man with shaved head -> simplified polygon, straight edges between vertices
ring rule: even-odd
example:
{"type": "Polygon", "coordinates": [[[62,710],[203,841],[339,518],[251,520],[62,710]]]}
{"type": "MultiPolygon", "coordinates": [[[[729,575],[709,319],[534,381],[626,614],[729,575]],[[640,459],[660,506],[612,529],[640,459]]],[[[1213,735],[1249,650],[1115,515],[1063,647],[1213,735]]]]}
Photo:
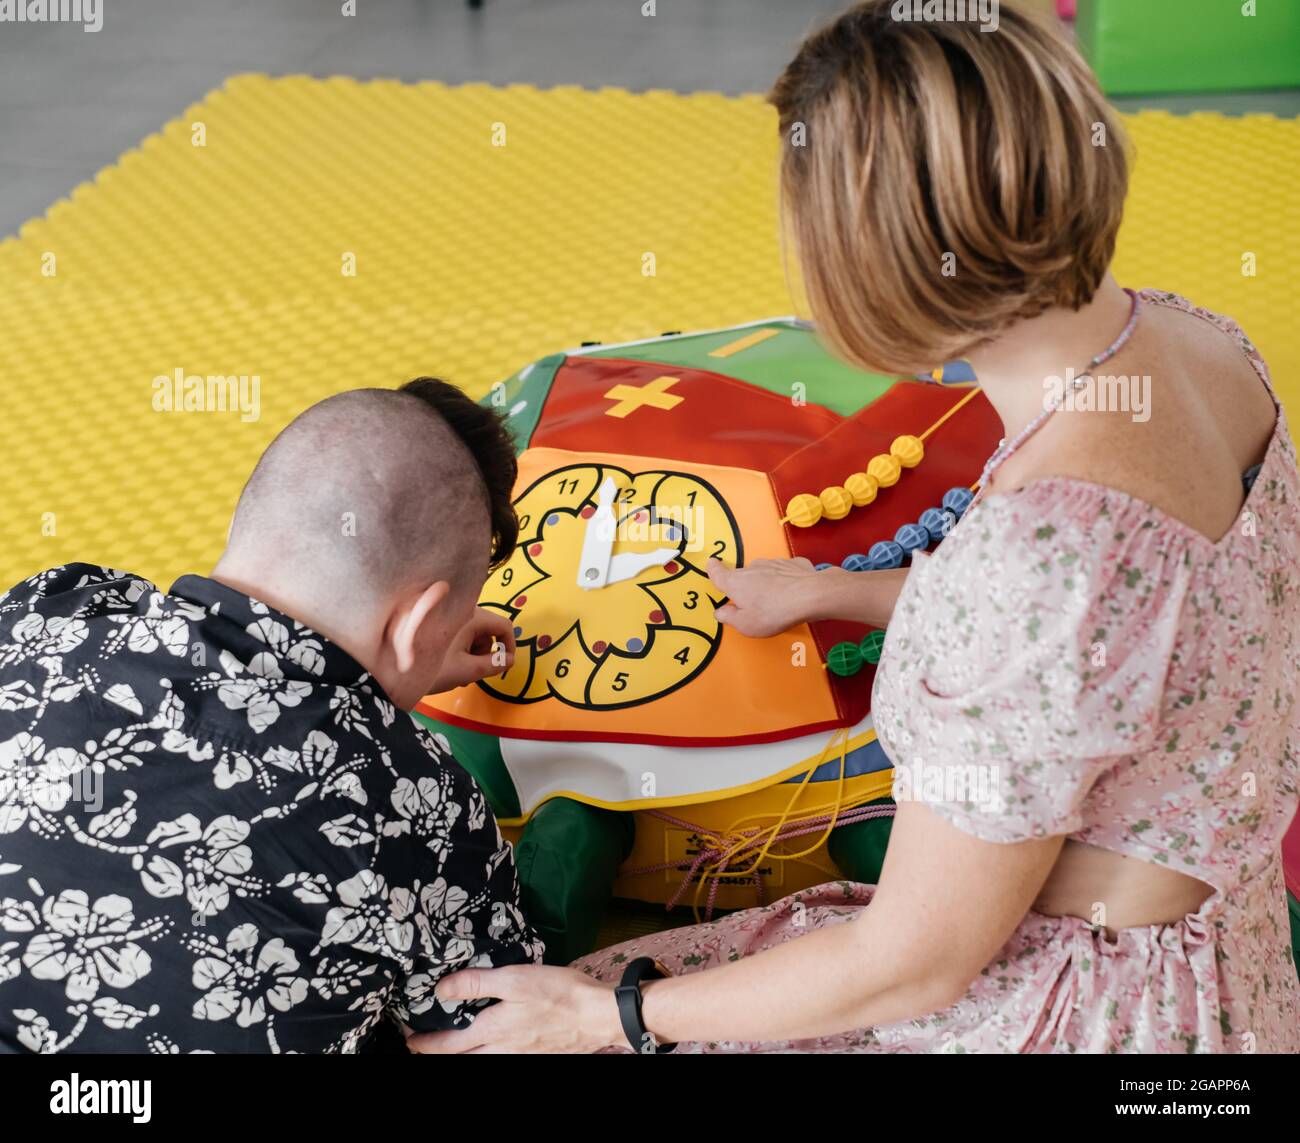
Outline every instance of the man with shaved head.
{"type": "Polygon", "coordinates": [[[385,1017],[410,1033],[463,1026],[471,1006],[437,1001],[434,984],[450,970],[538,961],[542,945],[521,914],[513,860],[476,785],[452,758],[449,745],[405,715],[423,694],[474,682],[508,667],[514,652],[513,628],[475,604],[486,575],[516,544],[514,447],[499,418],[443,382],[425,378],[393,390],[365,389],[337,394],[302,413],[266,449],[239,499],[225,551],[210,577],[184,576],[166,593],[128,573],[78,563],[40,573],[0,597],[0,1051],[355,1051],[385,1017]]]}
{"type": "Polygon", "coordinates": [[[433,687],[443,655],[451,653],[445,682],[452,686],[502,671],[514,653],[513,629],[504,617],[474,608],[488,570],[511,555],[518,529],[510,497],[516,470],[513,446],[497,416],[442,382],[421,378],[398,390],[360,389],[332,396],[302,413],[274,440],[253,471],[236,508],[226,549],[212,577],[268,603],[282,603],[287,612],[336,642],[362,663],[401,709],[408,710],[433,687]],[[491,638],[502,643],[497,664],[491,663],[491,638]],[[457,636],[463,631],[475,637],[472,646],[457,636]]]}

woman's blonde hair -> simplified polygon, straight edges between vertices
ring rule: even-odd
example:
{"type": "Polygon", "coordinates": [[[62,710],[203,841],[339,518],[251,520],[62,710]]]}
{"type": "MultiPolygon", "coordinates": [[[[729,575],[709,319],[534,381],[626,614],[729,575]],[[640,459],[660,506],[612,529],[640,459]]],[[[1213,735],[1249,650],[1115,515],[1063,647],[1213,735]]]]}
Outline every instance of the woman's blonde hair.
{"type": "Polygon", "coordinates": [[[1126,140],[1091,71],[1070,45],[1039,22],[1003,5],[996,31],[967,20],[912,21],[910,1],[865,0],[807,39],[770,94],[782,127],[782,193],[813,315],[826,341],[850,362],[884,372],[910,372],[962,356],[1016,322],[1057,306],[1077,309],[1092,300],[1111,263],[1128,183],[1126,140]]]}

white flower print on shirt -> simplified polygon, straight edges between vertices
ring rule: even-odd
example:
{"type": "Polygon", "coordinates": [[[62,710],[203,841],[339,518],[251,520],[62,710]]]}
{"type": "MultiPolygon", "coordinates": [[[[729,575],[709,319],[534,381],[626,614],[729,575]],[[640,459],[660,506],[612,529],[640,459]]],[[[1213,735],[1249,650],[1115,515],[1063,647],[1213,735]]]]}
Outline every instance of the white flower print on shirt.
{"type": "Polygon", "coordinates": [[[261,675],[268,665],[273,667],[276,674],[280,673],[277,657],[284,657],[295,663],[311,674],[318,676],[323,673],[325,665],[322,642],[313,635],[304,638],[298,630],[293,633],[299,638],[292,638],[289,629],[279,622],[269,617],[258,620],[245,628],[247,632],[265,643],[272,651],[268,654],[258,654],[250,663],[250,670],[261,675]]]}
{"type": "Polygon", "coordinates": [[[246,710],[249,728],[259,734],[274,724],[279,717],[281,707],[295,707],[312,692],[312,685],[304,681],[286,679],[274,657],[268,654],[257,654],[247,670],[230,652],[223,650],[220,657],[221,666],[229,678],[216,683],[218,698],[229,710],[246,710]]]}
{"type": "Polygon", "coordinates": [[[0,743],[0,834],[13,833],[32,817],[35,824],[47,824],[42,818],[61,812],[72,798],[77,788],[75,781],[89,761],[86,755],[69,747],[58,747],[47,750],[45,740],[39,736],[24,732],[0,743]]]}
{"type": "Polygon", "coordinates": [[[123,648],[138,654],[151,654],[161,649],[176,657],[184,656],[189,649],[191,640],[189,624],[182,618],[176,615],[165,616],[151,607],[152,614],[112,616],[106,617],[119,628],[106,638],[101,649],[101,658],[117,653],[123,648]]]}
{"type": "Polygon", "coordinates": [[[411,889],[400,887],[390,889],[383,876],[367,869],[340,883],[335,890],[340,904],[328,910],[314,956],[328,945],[345,944],[364,951],[388,955],[400,960],[408,960],[415,934],[412,918],[417,901],[411,889]]]}
{"type": "Polygon", "coordinates": [[[360,692],[352,688],[336,686],[330,699],[330,707],[333,712],[334,722],[344,733],[354,732],[372,741],[374,737],[368,726],[363,712],[360,692]]]}
{"type": "Polygon", "coordinates": [[[153,896],[163,898],[184,894],[196,918],[216,916],[229,905],[232,893],[242,897],[264,896],[268,888],[264,881],[252,875],[253,853],[246,843],[252,830],[249,824],[231,815],[218,816],[205,829],[195,815],[187,814],[176,819],[157,823],[146,839],[146,843],[161,849],[184,846],[176,861],[158,851],[146,861],[138,854],[135,860],[144,887],[153,896]]]}
{"type": "Polygon", "coordinates": [[[390,796],[390,801],[402,820],[389,820],[384,827],[385,836],[396,836],[413,831],[415,836],[425,838],[428,848],[440,856],[445,854],[452,831],[464,808],[451,795],[451,783],[444,783],[434,776],[421,776],[414,781],[403,776],[396,782],[390,796]]]}
{"type": "Polygon", "coordinates": [[[19,1044],[35,1054],[52,1054],[58,1050],[59,1044],[58,1034],[51,1026],[48,1020],[33,1009],[14,1009],[14,1016],[18,1019],[17,1038],[19,1044]]]}
{"type": "Polygon", "coordinates": [[[64,980],[66,996],[73,1001],[94,999],[101,984],[114,989],[127,988],[149,973],[152,960],[139,941],[156,939],[166,931],[167,922],[158,918],[137,924],[131,900],[116,893],[100,897],[91,904],[84,890],[65,890],[43,902],[40,914],[42,928],[29,940],[21,962],[36,980],[64,980]]]}
{"type": "Polygon", "coordinates": [[[513,866],[479,791],[458,767],[446,744],[397,711],[355,660],[307,627],[214,581],[189,576],[167,595],[136,579],[81,565],[36,577],[0,597],[0,712],[0,924],[0,1051],[353,1051],[386,1014],[421,1030],[461,1026],[474,1005],[437,1003],[432,986],[450,966],[517,963],[540,959],[542,947],[519,913],[513,866]],[[27,878],[34,869],[68,871],[52,896],[27,878]],[[182,630],[203,654],[177,654],[182,630]]]}
{"type": "Polygon", "coordinates": [[[284,751],[276,760],[277,764],[313,781],[320,796],[337,796],[346,798],[364,807],[369,801],[359,776],[372,766],[372,761],[359,754],[345,762],[339,763],[339,744],[323,731],[315,730],[307,735],[298,753],[284,751]]]}
{"type": "Polygon", "coordinates": [[[36,690],[31,683],[26,680],[20,680],[0,686],[0,711],[16,711],[36,707],[39,701],[36,690]]]}
{"type": "Polygon", "coordinates": [[[308,981],[297,975],[300,967],[297,955],[277,936],[258,948],[259,932],[255,925],[247,923],[231,929],[223,945],[215,936],[186,938],[187,947],[202,954],[193,966],[192,983],[203,995],[193,1003],[192,1015],[199,1020],[220,1021],[234,1016],[237,1025],[244,1028],[267,1021],[268,1037],[273,1049],[277,1049],[272,1026],[274,1012],[268,1020],[267,1005],[277,1012],[286,1012],[307,998],[308,981]]]}
{"type": "Polygon", "coordinates": [[[0,650],[0,666],[6,666],[26,659],[57,658],[79,648],[89,634],[89,628],[85,621],[78,618],[57,616],[46,619],[39,614],[27,613],[11,627],[11,642],[0,650]]]}

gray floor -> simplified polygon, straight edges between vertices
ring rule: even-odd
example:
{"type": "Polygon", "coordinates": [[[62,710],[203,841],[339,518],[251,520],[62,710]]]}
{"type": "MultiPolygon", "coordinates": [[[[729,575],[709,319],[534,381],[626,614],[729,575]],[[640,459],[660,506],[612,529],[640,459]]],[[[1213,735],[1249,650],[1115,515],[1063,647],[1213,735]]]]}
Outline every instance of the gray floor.
{"type": "MultiPolygon", "coordinates": [[[[845,6],[846,0],[657,0],[654,17],[641,15],[642,0],[486,0],[482,11],[470,11],[463,0],[356,0],[357,16],[342,16],[343,0],[103,0],[104,26],[98,34],[59,24],[0,24],[0,235],[9,234],[229,76],[241,72],[530,83],[739,92],[766,90],[806,28],[845,6]]],[[[1178,111],[1201,109],[1300,115],[1300,92],[1121,102],[1124,107],[1165,106],[1178,111]]]]}

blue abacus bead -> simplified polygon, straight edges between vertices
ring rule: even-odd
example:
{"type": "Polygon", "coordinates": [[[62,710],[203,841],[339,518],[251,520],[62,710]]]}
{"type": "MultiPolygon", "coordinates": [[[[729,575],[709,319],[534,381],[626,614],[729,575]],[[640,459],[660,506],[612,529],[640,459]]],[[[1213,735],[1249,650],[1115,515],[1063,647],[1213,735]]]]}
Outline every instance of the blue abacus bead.
{"type": "Polygon", "coordinates": [[[945,493],[942,499],[942,506],[953,512],[959,520],[973,500],[973,494],[968,488],[959,486],[951,489],[945,493]]]}
{"type": "Polygon", "coordinates": [[[872,570],[871,562],[867,556],[859,553],[855,553],[845,557],[840,566],[845,570],[852,572],[860,572],[872,570]]]}
{"type": "Polygon", "coordinates": [[[901,567],[905,554],[904,550],[901,545],[893,541],[886,540],[873,544],[868,553],[868,558],[873,570],[886,570],[901,567]]]}
{"type": "Polygon", "coordinates": [[[815,570],[820,572],[836,566],[827,562],[823,562],[815,565],[815,570]]]}
{"type": "Polygon", "coordinates": [[[895,534],[895,542],[907,553],[928,547],[931,539],[929,531],[919,523],[908,523],[901,526],[895,534]]]}
{"type": "Polygon", "coordinates": [[[924,511],[919,520],[920,525],[926,529],[932,541],[937,542],[942,540],[956,523],[957,515],[949,508],[931,508],[924,511]]]}

